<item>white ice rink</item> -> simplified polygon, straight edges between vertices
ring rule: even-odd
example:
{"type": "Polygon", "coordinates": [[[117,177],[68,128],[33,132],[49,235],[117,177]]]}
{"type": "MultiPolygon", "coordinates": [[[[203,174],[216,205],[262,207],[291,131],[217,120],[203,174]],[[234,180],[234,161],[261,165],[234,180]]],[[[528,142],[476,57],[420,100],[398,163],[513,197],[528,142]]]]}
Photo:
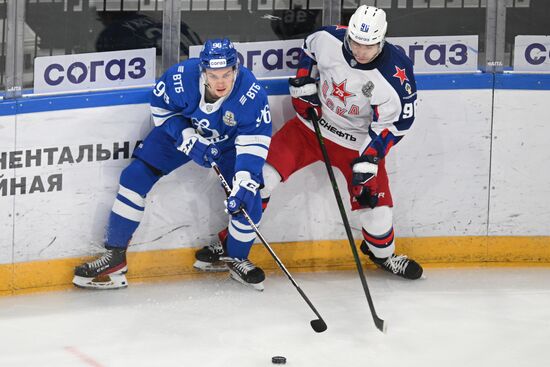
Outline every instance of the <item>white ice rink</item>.
{"type": "Polygon", "coordinates": [[[0,298],[0,367],[120,366],[251,367],[271,366],[271,356],[282,355],[287,358],[287,366],[338,367],[367,366],[508,367],[540,367],[549,365],[548,349],[550,345],[550,268],[461,268],[457,269],[426,269],[427,279],[416,281],[401,280],[379,271],[367,270],[366,274],[378,314],[388,322],[387,334],[383,334],[374,327],[360,282],[355,271],[292,274],[328,324],[328,330],[321,334],[314,333],[308,322],[316,318],[285,276],[278,272],[268,274],[265,291],[261,293],[245,287],[221,275],[205,274],[195,278],[148,283],[131,283],[129,289],[113,291],[75,290],[0,298]]]}

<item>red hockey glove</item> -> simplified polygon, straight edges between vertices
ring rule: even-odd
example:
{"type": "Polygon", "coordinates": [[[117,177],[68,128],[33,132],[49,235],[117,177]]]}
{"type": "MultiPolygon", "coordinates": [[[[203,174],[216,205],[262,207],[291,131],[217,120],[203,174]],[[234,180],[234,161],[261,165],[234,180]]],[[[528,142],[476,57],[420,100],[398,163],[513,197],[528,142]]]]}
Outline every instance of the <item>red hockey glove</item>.
{"type": "Polygon", "coordinates": [[[363,155],[353,160],[352,165],[352,193],[362,207],[366,207],[375,208],[378,202],[378,186],[376,177],[378,170],[379,157],[372,155],[363,155]]]}
{"type": "Polygon", "coordinates": [[[292,103],[295,110],[300,116],[306,119],[310,119],[309,114],[309,109],[314,109],[319,119],[322,115],[321,103],[317,93],[317,85],[315,79],[308,76],[305,77],[295,78],[289,78],[289,89],[292,99],[292,103]]]}

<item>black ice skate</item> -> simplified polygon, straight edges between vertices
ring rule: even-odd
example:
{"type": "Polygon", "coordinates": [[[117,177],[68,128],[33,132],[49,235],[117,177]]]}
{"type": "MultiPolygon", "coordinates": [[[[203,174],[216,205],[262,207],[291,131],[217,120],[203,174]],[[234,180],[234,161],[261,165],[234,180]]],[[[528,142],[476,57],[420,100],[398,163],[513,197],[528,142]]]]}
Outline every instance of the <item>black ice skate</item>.
{"type": "Polygon", "coordinates": [[[377,258],[368,248],[367,244],[363,241],[360,247],[361,251],[369,256],[370,260],[374,262],[378,266],[387,271],[404,278],[414,280],[420,278],[423,273],[423,268],[415,261],[409,258],[405,255],[397,255],[393,254],[389,257],[385,258],[377,258]]]}
{"type": "Polygon", "coordinates": [[[199,250],[195,254],[196,261],[193,266],[199,270],[210,272],[221,272],[229,270],[225,262],[219,259],[226,255],[227,232],[222,231],[219,235],[220,240],[213,242],[199,250]]]}
{"type": "Polygon", "coordinates": [[[243,284],[251,287],[259,291],[263,291],[264,289],[263,281],[265,280],[265,276],[264,272],[261,268],[257,267],[251,262],[247,259],[241,260],[241,259],[226,257],[222,257],[221,259],[226,262],[227,266],[228,266],[231,277],[236,280],[243,284]]]}
{"type": "Polygon", "coordinates": [[[106,248],[106,252],[103,255],[92,261],[75,267],[73,282],[76,286],[84,288],[101,289],[114,289],[127,287],[128,283],[125,275],[127,271],[126,254],[126,249],[110,248],[106,248]]]}

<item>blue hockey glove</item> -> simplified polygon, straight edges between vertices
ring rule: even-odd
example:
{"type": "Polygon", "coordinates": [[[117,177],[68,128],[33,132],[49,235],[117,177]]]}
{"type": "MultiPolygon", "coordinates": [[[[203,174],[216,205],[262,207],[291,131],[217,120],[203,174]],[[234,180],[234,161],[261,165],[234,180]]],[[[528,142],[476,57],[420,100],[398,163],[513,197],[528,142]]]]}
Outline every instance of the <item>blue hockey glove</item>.
{"type": "Polygon", "coordinates": [[[359,204],[363,207],[375,208],[378,202],[378,186],[376,177],[378,170],[379,157],[370,154],[368,155],[363,155],[353,160],[352,165],[352,193],[359,204]]]}
{"type": "Polygon", "coordinates": [[[298,78],[289,78],[289,89],[292,99],[292,103],[295,110],[300,116],[306,119],[310,120],[309,111],[310,109],[314,109],[318,118],[321,118],[322,112],[321,103],[317,93],[317,88],[316,79],[309,77],[302,77],[298,78]]]}
{"type": "Polygon", "coordinates": [[[201,166],[206,167],[210,167],[210,161],[216,161],[220,156],[220,149],[213,143],[211,143],[206,139],[200,135],[195,133],[189,133],[191,129],[184,129],[182,132],[176,143],[177,149],[188,155],[191,159],[201,166]]]}
{"type": "Polygon", "coordinates": [[[226,202],[226,211],[232,215],[236,215],[240,213],[242,208],[248,212],[251,208],[252,209],[259,184],[251,178],[250,173],[245,171],[238,171],[233,178],[233,188],[226,202]]]}

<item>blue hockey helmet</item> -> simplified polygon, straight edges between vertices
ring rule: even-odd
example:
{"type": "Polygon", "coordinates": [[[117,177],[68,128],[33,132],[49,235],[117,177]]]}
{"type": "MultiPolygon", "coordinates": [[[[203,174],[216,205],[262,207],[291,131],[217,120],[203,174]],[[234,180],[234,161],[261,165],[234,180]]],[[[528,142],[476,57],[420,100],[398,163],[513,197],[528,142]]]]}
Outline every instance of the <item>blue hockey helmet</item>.
{"type": "Polygon", "coordinates": [[[225,38],[221,39],[215,39],[207,40],[200,54],[200,64],[203,69],[215,69],[235,66],[238,62],[237,52],[232,43],[229,39],[225,38]]]}

